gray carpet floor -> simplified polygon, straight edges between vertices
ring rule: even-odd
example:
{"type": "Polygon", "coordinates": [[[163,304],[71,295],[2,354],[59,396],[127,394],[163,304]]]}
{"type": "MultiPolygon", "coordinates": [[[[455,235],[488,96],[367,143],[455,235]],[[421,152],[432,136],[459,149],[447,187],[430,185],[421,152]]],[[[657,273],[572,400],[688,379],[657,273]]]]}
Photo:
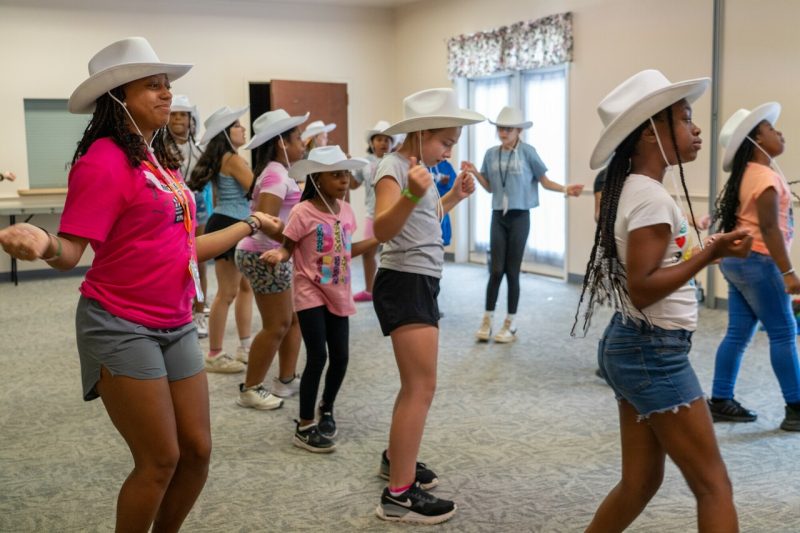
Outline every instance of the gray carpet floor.
{"type": "MultiPolygon", "coordinates": [[[[439,382],[420,455],[441,477],[436,494],[456,500],[460,508],[454,519],[436,529],[444,531],[582,531],[602,497],[619,479],[619,451],[616,405],[610,390],[594,374],[596,341],[610,314],[600,313],[587,339],[568,337],[579,287],[531,275],[523,275],[519,341],[510,345],[476,344],[472,337],[481,317],[486,275],[485,267],[447,264],[443,282],[439,382]]],[[[313,455],[290,445],[299,400],[291,398],[280,411],[264,412],[242,409],[234,404],[239,376],[209,375],[214,450],[208,483],[183,528],[188,532],[273,531],[395,531],[407,527],[380,522],[373,514],[384,482],[376,475],[381,450],[385,445],[398,378],[389,341],[381,336],[371,304],[361,304],[351,322],[351,364],[336,407],[340,434],[338,451],[328,456],[313,455]]],[[[82,402],[73,326],[79,278],[0,284],[0,381],[0,532],[112,531],[116,493],[132,465],[127,448],[110,423],[100,401],[82,402]]],[[[767,337],[759,332],[744,361],[736,396],[760,414],[757,423],[715,426],[733,483],[743,532],[800,532],[800,497],[797,454],[800,436],[778,430],[784,406],[769,363],[767,337]]],[[[695,530],[694,500],[676,468],[670,462],[662,489],[630,530],[642,532],[681,532],[695,530]]],[[[709,388],[715,350],[725,328],[726,313],[703,309],[691,359],[704,385],[709,388]]],[[[235,350],[235,328],[230,316],[226,347],[235,350]]]]}

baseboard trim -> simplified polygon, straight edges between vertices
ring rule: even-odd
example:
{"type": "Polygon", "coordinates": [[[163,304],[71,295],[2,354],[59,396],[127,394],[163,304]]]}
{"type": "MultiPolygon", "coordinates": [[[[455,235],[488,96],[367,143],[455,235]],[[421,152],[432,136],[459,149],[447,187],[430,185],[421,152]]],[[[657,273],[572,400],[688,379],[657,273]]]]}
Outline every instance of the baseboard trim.
{"type": "MultiPolygon", "coordinates": [[[[82,277],[88,272],[89,266],[77,267],[65,272],[58,271],[53,269],[42,269],[18,271],[17,273],[19,282],[53,279],[68,277],[82,277]]],[[[11,283],[11,273],[8,271],[0,273],[0,281],[11,283]]]]}

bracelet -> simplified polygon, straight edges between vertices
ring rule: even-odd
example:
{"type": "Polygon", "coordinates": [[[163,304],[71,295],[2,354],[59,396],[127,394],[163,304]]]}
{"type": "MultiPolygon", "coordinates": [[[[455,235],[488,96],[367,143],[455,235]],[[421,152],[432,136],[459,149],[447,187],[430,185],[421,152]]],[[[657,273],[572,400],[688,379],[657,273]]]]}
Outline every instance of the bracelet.
{"type": "Polygon", "coordinates": [[[785,276],[796,273],[794,268],[790,268],[790,269],[786,271],[781,273],[782,276],[785,276]]]}
{"type": "Polygon", "coordinates": [[[409,188],[406,188],[402,190],[401,194],[415,204],[418,204],[421,200],[421,198],[412,193],[409,188]]]}
{"type": "Polygon", "coordinates": [[[63,247],[61,239],[59,237],[48,232],[42,228],[41,229],[47,233],[49,240],[52,241],[52,238],[55,238],[57,243],[57,248],[55,254],[52,256],[47,258],[43,257],[41,259],[46,262],[50,262],[61,257],[63,247]]]}
{"type": "Polygon", "coordinates": [[[247,216],[242,222],[245,222],[251,229],[251,236],[256,234],[261,228],[261,223],[259,219],[252,215],[247,216]]]}

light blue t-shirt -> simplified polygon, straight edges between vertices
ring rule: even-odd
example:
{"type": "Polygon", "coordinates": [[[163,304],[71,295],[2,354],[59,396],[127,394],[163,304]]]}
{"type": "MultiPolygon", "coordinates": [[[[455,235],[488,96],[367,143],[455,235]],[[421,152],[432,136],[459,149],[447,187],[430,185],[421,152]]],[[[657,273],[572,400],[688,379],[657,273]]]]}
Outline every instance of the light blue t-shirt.
{"type": "Polygon", "coordinates": [[[246,197],[246,192],[241,186],[236,179],[231,176],[219,173],[216,182],[216,195],[217,203],[214,207],[214,213],[222,214],[235,219],[244,219],[250,215],[249,203],[246,197]]]}
{"type": "Polygon", "coordinates": [[[540,158],[534,147],[521,141],[513,151],[502,151],[500,146],[493,147],[486,152],[480,172],[489,181],[492,191],[492,210],[504,210],[503,202],[504,192],[508,199],[507,210],[528,210],[539,206],[538,189],[540,177],[546,175],[547,168],[540,158]]]}

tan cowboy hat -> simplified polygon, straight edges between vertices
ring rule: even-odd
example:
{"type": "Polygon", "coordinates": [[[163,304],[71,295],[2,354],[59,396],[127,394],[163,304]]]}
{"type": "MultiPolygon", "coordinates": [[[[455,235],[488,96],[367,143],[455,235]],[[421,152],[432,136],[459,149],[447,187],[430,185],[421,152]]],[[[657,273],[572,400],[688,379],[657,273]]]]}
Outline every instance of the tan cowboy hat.
{"type": "Polygon", "coordinates": [[[206,146],[210,141],[220,133],[233,124],[243,115],[248,111],[249,105],[238,108],[231,109],[226,105],[212,113],[204,123],[205,129],[204,134],[198,144],[202,147],[206,146]]]}
{"type": "Polygon", "coordinates": [[[765,120],[774,126],[781,112],[781,105],[776,102],[768,102],[757,107],[752,110],[742,109],[737,110],[725,123],[720,132],[719,141],[724,151],[722,162],[723,171],[730,172],[735,154],[750,132],[759,124],[765,120]]]}
{"type": "Polygon", "coordinates": [[[404,98],[404,119],[384,130],[382,134],[391,135],[441,128],[459,127],[477,123],[486,120],[484,116],[476,112],[459,107],[455,90],[448,88],[435,88],[421,91],[404,98]]]}
{"type": "Polygon", "coordinates": [[[289,176],[298,181],[302,181],[307,175],[323,172],[328,172],[340,170],[355,170],[364,167],[370,163],[365,159],[357,158],[348,158],[338,145],[327,146],[315,148],[310,151],[307,159],[301,160],[294,163],[289,171],[289,176]]]}
{"type": "MultiPolygon", "coordinates": [[[[383,120],[379,120],[372,128],[367,130],[365,136],[368,145],[370,144],[373,137],[377,135],[385,135],[383,131],[390,127],[390,125],[387,121],[383,120]]],[[[392,145],[394,145],[395,138],[390,135],[386,135],[391,139],[392,145]]]]}
{"type": "Polygon", "coordinates": [[[492,124],[498,127],[529,129],[532,125],[532,121],[526,121],[521,110],[517,108],[509,106],[505,106],[500,112],[495,122],[489,121],[492,124]]]}
{"type": "Polygon", "coordinates": [[[607,95],[599,104],[597,110],[605,127],[591,155],[590,164],[591,169],[598,169],[606,165],[624,139],[648,119],[671,105],[683,99],[691,103],[701,96],[710,84],[710,78],[701,78],[672,83],[658,70],[644,70],[626,80],[607,95]]]}
{"type": "Polygon", "coordinates": [[[113,43],[96,53],[88,63],[89,78],[84,81],[73,91],[68,103],[68,112],[80,114],[93,112],[97,98],[109,91],[132,81],[157,74],[166,74],[169,81],[174,81],[187,73],[194,66],[190,64],[174,64],[161,62],[147,40],[141,37],[131,37],[113,43]]]}
{"type": "Polygon", "coordinates": [[[300,116],[290,116],[284,109],[276,109],[278,110],[269,111],[259,116],[253,123],[253,129],[254,133],[249,143],[244,146],[244,149],[252,150],[263,144],[276,136],[291,130],[303,123],[308,119],[310,113],[300,116]]]}

